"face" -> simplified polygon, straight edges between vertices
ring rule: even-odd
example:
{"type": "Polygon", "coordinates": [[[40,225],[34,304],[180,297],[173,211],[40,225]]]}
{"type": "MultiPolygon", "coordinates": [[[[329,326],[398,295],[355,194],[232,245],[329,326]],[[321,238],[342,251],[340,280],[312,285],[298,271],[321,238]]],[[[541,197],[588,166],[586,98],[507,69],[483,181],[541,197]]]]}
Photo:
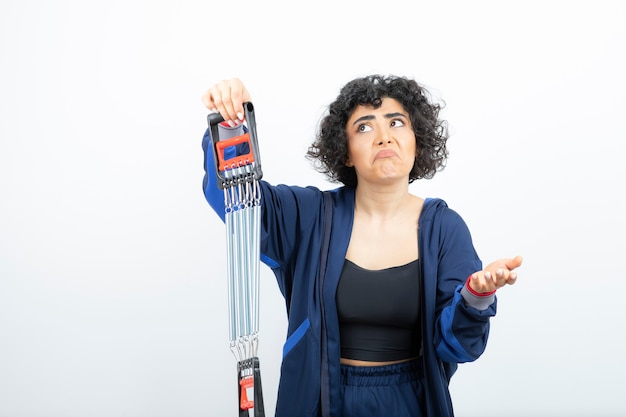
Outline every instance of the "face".
{"type": "Polygon", "coordinates": [[[402,180],[408,184],[408,178],[416,157],[416,140],[408,114],[397,100],[389,98],[384,98],[380,107],[376,110],[371,106],[357,106],[347,123],[346,128],[348,147],[348,160],[345,165],[355,168],[359,185],[363,182],[382,183],[387,183],[393,180],[402,180]]]}

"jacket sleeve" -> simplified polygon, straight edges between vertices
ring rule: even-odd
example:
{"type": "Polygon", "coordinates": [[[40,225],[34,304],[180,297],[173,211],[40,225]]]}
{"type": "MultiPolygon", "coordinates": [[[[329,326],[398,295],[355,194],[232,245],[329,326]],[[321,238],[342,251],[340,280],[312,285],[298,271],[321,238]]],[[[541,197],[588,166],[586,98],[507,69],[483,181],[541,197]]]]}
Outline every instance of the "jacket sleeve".
{"type": "MultiPolygon", "coordinates": [[[[281,185],[271,185],[265,181],[261,181],[261,243],[262,261],[271,268],[276,276],[281,291],[288,299],[292,286],[292,281],[295,277],[307,275],[305,271],[296,269],[297,263],[301,269],[315,258],[310,251],[320,247],[319,236],[313,230],[320,213],[323,200],[321,191],[314,187],[304,187],[281,185]],[[302,258],[309,260],[304,262],[302,258]]],[[[308,265],[309,269],[315,265],[308,265]]]]}
{"type": "MultiPolygon", "coordinates": [[[[305,244],[315,244],[310,237],[311,227],[319,214],[322,201],[322,194],[320,190],[314,187],[301,187],[282,185],[272,185],[265,181],[260,181],[262,214],[261,215],[261,260],[275,272],[280,287],[284,294],[288,293],[291,286],[290,280],[293,276],[293,263],[297,251],[305,244]]],[[[224,222],[225,215],[224,191],[219,188],[215,161],[212,147],[211,130],[207,129],[203,137],[202,144],[204,155],[204,165],[203,192],[208,203],[224,222]]]]}
{"type": "Polygon", "coordinates": [[[496,300],[494,295],[481,300],[472,299],[470,294],[464,288],[467,278],[473,273],[482,269],[482,264],[474,248],[468,227],[461,217],[455,212],[448,208],[443,213],[439,246],[440,259],[439,259],[437,287],[437,311],[435,331],[435,343],[438,356],[446,362],[459,363],[475,361],[485,350],[489,333],[489,318],[496,314],[496,300]]]}
{"type": "MultiPolygon", "coordinates": [[[[203,137],[202,144],[204,155],[204,169],[205,173],[203,181],[203,189],[206,200],[223,221],[225,220],[225,211],[224,192],[219,187],[216,172],[216,166],[212,140],[211,135],[211,129],[207,128],[203,137]]],[[[247,143],[226,147],[223,157],[225,161],[235,157],[249,152],[249,147],[247,143]]],[[[247,132],[247,128],[243,126],[235,128],[226,128],[218,126],[222,138],[226,137],[230,137],[247,132]]]]}
{"type": "Polygon", "coordinates": [[[216,213],[221,217],[223,222],[225,219],[225,207],[223,191],[219,188],[217,180],[215,161],[213,153],[212,145],[211,133],[208,127],[202,139],[202,146],[204,154],[204,167],[203,190],[206,200],[216,213]]]}

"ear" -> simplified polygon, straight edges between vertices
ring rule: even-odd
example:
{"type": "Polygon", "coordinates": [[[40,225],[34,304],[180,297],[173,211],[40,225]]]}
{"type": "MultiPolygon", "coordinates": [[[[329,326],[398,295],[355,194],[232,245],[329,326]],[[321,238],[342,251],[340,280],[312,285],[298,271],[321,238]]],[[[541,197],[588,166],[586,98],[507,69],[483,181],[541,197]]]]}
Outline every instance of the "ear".
{"type": "Polygon", "coordinates": [[[351,158],[348,158],[345,163],[345,166],[349,167],[353,167],[353,164],[351,160],[349,159],[351,158]]]}

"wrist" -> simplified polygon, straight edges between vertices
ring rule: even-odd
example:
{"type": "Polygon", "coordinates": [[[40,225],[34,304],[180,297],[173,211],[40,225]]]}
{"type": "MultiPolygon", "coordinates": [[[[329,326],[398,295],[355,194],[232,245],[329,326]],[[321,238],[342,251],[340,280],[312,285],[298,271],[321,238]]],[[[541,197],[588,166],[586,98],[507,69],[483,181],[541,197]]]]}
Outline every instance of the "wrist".
{"type": "Polygon", "coordinates": [[[488,292],[479,292],[475,290],[471,287],[472,275],[471,275],[467,278],[466,282],[466,286],[469,292],[473,295],[477,297],[488,297],[495,294],[496,293],[496,289],[493,290],[488,292]]]}

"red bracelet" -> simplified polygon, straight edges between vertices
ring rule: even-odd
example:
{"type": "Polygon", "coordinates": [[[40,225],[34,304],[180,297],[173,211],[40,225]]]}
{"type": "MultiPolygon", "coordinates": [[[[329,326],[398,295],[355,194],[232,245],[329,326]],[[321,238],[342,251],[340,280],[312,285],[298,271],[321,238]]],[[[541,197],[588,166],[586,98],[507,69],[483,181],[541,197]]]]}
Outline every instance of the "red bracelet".
{"type": "Polygon", "coordinates": [[[466,285],[467,287],[469,292],[474,295],[480,297],[486,297],[495,294],[497,289],[495,289],[492,291],[484,293],[480,293],[471,288],[470,283],[472,276],[471,274],[466,281],[466,285]]]}

